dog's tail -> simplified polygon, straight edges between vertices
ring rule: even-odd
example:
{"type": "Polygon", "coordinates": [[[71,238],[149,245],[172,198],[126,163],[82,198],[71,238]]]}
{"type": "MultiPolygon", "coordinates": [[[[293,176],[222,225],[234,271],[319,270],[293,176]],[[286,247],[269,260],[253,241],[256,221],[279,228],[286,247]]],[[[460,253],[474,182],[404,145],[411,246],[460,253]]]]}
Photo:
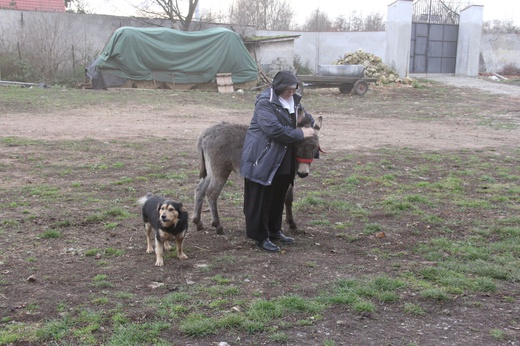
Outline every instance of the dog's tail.
{"type": "Polygon", "coordinates": [[[140,205],[144,205],[147,199],[151,197],[153,194],[149,192],[146,195],[138,199],[137,203],[140,205]]]}

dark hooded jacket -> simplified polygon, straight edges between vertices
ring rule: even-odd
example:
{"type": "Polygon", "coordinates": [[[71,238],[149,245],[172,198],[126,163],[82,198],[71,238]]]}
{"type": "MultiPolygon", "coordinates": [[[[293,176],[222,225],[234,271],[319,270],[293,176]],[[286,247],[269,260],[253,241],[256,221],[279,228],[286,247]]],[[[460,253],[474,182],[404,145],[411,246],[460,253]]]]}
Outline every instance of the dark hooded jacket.
{"type": "MultiPolygon", "coordinates": [[[[271,87],[267,88],[257,96],[254,113],[249,127],[246,134],[242,155],[240,172],[243,177],[263,185],[271,185],[274,176],[286,154],[289,145],[303,140],[303,133],[291,119],[288,110],[284,109],[278,97],[284,89],[298,83],[297,77],[293,73],[286,71],[280,71],[274,78],[271,87]]],[[[293,94],[295,110],[300,107],[301,95],[293,94]]]]}

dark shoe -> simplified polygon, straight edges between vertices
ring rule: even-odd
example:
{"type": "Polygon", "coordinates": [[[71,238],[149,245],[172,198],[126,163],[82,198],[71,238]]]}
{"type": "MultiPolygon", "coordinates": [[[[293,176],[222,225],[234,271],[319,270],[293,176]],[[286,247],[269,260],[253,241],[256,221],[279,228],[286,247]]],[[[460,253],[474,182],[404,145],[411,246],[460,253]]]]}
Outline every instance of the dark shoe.
{"type": "Polygon", "coordinates": [[[274,244],[268,239],[266,239],[262,241],[256,241],[256,245],[261,249],[270,252],[279,252],[280,250],[280,248],[274,244]]]}
{"type": "Polygon", "coordinates": [[[291,244],[295,242],[295,240],[294,238],[285,236],[281,231],[277,233],[270,233],[269,238],[270,240],[275,241],[279,241],[284,244],[291,244]]]}

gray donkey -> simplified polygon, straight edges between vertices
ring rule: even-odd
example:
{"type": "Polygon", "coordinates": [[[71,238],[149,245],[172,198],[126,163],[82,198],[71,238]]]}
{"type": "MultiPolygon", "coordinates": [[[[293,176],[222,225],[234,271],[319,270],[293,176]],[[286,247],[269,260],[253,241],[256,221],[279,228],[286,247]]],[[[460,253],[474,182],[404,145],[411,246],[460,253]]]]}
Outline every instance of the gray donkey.
{"type": "MultiPolygon", "coordinates": [[[[199,175],[201,179],[195,190],[194,209],[192,220],[199,231],[204,228],[201,217],[202,204],[206,196],[212,217],[212,226],[216,228],[217,234],[224,234],[218,215],[217,200],[231,172],[239,173],[243,146],[248,125],[236,124],[225,122],[221,122],[206,129],[199,137],[197,143],[197,150],[199,155],[200,171],[199,175]]],[[[320,115],[315,121],[314,128],[317,135],[305,139],[297,145],[297,173],[299,177],[304,178],[309,174],[310,165],[319,149],[318,133],[322,124],[322,118],[320,115]]],[[[285,200],[285,207],[286,221],[291,229],[298,229],[292,214],[293,190],[291,185],[287,192],[285,200]]],[[[298,115],[298,127],[312,127],[311,120],[301,109],[298,115]]]]}

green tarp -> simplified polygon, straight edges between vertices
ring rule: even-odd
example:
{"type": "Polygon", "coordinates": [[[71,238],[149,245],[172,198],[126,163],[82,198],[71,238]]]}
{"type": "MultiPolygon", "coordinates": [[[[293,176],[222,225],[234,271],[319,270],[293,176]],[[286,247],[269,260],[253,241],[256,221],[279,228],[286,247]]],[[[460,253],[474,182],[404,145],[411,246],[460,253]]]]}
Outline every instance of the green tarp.
{"type": "Polygon", "coordinates": [[[231,73],[233,83],[241,83],[256,80],[258,73],[256,64],[245,47],[242,40],[238,34],[228,29],[222,28],[216,28],[200,31],[185,32],[166,28],[145,28],[123,27],[115,30],[95,64],[96,72],[101,72],[104,76],[108,73],[122,78],[140,81],[147,80],[178,83],[182,84],[211,82],[215,81],[216,73],[231,73]]]}

